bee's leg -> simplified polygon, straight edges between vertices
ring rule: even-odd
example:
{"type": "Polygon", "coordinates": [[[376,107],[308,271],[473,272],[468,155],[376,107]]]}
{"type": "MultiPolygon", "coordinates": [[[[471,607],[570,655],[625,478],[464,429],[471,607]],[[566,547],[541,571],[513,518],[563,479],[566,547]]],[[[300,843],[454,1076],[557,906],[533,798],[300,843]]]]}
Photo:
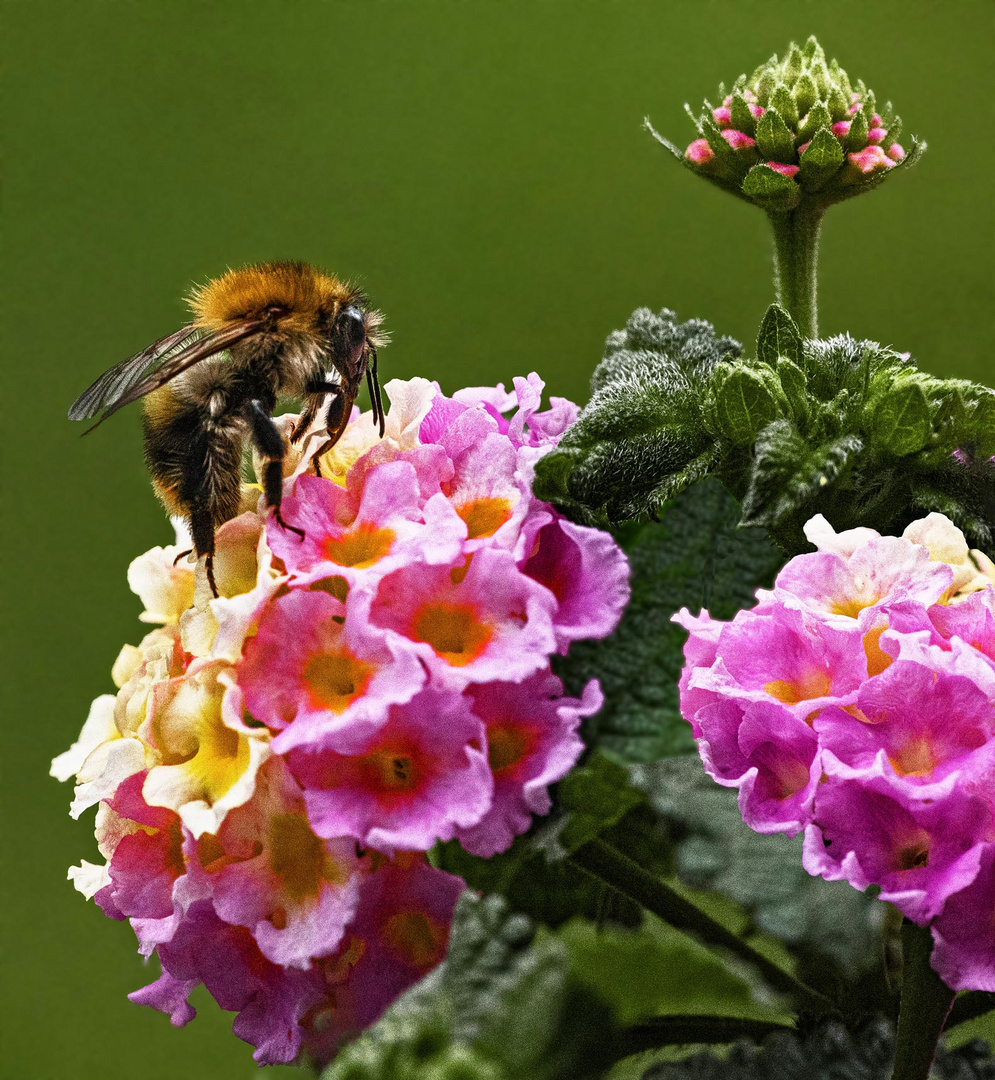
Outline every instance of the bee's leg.
{"type": "Polygon", "coordinates": [[[191,547],[191,549],[187,549],[177,554],[173,561],[173,567],[177,566],[180,560],[192,554],[193,550],[191,547]]]}
{"type": "Polygon", "coordinates": [[[282,498],[284,443],[269,414],[258,400],[252,400],[249,406],[248,415],[252,428],[253,438],[261,454],[267,459],[264,470],[264,490],[266,502],[273,510],[276,521],[285,530],[295,533],[302,541],[305,535],[304,531],[285,522],[281,515],[280,509],[282,498]]]}
{"type": "Polygon", "coordinates": [[[207,505],[194,505],[189,517],[190,529],[195,551],[198,557],[206,556],[206,571],[209,584],[215,599],[219,596],[214,574],[214,567],[213,562],[215,547],[214,515],[207,505]]]}
{"type": "Polygon", "coordinates": [[[320,468],[320,457],[330,449],[341,438],[349,419],[350,405],[343,389],[338,383],[322,382],[311,382],[306,388],[309,393],[328,395],[330,398],[325,415],[325,424],[328,434],[328,438],[311,457],[311,462],[318,476],[322,476],[320,468]]]}

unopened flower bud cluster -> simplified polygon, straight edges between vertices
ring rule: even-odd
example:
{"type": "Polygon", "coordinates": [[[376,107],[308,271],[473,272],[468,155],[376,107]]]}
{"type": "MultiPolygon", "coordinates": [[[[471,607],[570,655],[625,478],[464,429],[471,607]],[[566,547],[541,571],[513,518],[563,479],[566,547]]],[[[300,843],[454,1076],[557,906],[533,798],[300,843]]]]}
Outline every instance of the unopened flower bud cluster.
{"type": "Polygon", "coordinates": [[[873,93],[861,81],[854,84],[834,60],[829,63],[814,37],[802,49],[793,43],[783,61],[774,56],[749,77],[741,76],[716,106],[706,102],[701,116],[691,116],[702,134],[685,149],[685,161],[709,178],[769,205],[775,198],[774,208],[792,209],[791,187],[765,184],[763,174],[772,172],[794,181],[798,194],[820,192],[828,203],[855,192],[846,190],[875,181],[906,157],[899,139],[902,125],[889,104],[878,107],[873,93]]]}

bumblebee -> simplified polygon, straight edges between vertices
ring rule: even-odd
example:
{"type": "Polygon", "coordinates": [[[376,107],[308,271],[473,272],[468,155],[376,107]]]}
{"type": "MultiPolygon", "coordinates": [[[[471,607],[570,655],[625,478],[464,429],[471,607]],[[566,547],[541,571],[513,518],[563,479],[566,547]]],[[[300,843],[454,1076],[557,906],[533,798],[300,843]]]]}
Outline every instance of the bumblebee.
{"type": "Polygon", "coordinates": [[[205,557],[209,584],[217,597],[213,568],[215,530],[239,511],[241,458],[250,437],[264,460],[264,495],[280,526],[304,536],[280,516],[285,445],[271,418],[279,394],[302,398],[304,409],[290,436],[296,443],[323,413],[328,439],[311,458],[317,470],[317,458],[341,437],[365,376],[376,422],[384,433],[384,415],[377,373],[377,348],[387,342],[380,330],[382,317],[357,289],[303,262],[273,262],[231,270],[194,291],[189,300],[193,321],[108,370],[77,398],[68,412],[71,420],[99,418],[90,431],[123,406],[144,398],[144,447],[154,489],[168,511],[187,518],[196,557],[205,557]]]}

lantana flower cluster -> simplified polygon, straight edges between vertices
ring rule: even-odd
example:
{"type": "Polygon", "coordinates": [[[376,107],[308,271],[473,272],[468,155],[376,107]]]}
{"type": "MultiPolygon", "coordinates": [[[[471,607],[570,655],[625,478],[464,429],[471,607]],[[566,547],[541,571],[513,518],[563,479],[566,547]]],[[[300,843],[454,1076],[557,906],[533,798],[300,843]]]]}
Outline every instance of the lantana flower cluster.
{"type": "Polygon", "coordinates": [[[774,56],[751,75],[738,78],[728,94],[721,88],[718,106],[707,101],[700,116],[692,117],[701,134],[685,148],[685,163],[716,183],[778,211],[791,210],[803,193],[819,193],[819,199],[827,204],[846,197],[878,180],[907,156],[899,140],[902,124],[889,103],[878,108],[873,92],[860,81],[853,83],[834,59],[830,63],[814,37],[801,48],[793,44],[782,60],[774,56]]]}
{"type": "Polygon", "coordinates": [[[682,610],[674,619],[689,631],[680,689],[682,713],[692,726],[707,773],[720,784],[737,789],[742,819],[757,832],[804,833],[803,863],[808,872],[864,890],[872,886],[910,920],[933,929],[932,965],[952,989],[995,990],[995,564],[980,551],[969,551],[962,533],[945,517],[934,512],[895,537],[860,528],[837,534],[820,514],[807,523],[806,536],[819,550],[793,558],[781,570],[771,591],[758,590],[756,606],[726,623],[682,610]]]}
{"type": "MultiPolygon", "coordinates": [[[[254,1045],[258,1062],[323,1061],[442,958],[461,879],[431,866],[424,855],[437,841],[456,838],[476,855],[498,853],[551,806],[547,787],[567,772],[583,749],[577,727],[603,700],[594,679],[578,698],[566,696],[549,663],[575,640],[610,634],[629,596],[626,557],[607,534],[573,525],[531,494],[532,467],[576,417],[577,407],[561,398],[539,412],[543,382],[533,375],[505,388],[463,389],[450,398],[424,378],[386,384],[391,407],[382,441],[369,414],[354,413],[342,439],[310,468],[325,436],[317,430],[288,448],[282,518],[304,535],[282,527],[261,501],[259,485],[244,485],[244,512],[217,531],[214,598],[202,568],[182,559],[186,539],[136,558],[127,576],[154,627],[138,646],[126,646],[112,669],[118,693],[97,697],[78,742],[52,764],[54,776],[76,779],[73,816],[97,804],[96,834],[104,865],[82,863],[69,877],[111,917],[130,921],[144,955],[159,957],[162,977],[130,996],[184,1025],[194,1014],[187,997],[202,982],[224,1009],[235,1011],[234,1033],[254,1045]]],[[[278,419],[288,437],[297,417],[278,419]]]]}

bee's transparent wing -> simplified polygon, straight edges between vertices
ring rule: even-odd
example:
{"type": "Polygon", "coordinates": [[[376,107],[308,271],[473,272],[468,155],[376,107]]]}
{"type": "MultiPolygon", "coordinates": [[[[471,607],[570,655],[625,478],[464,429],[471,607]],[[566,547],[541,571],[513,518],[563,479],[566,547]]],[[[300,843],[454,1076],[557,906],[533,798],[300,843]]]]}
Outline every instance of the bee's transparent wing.
{"type": "Polygon", "coordinates": [[[71,420],[91,419],[102,412],[94,428],[123,406],[131,403],[168,382],[195,364],[256,333],[264,325],[262,320],[243,319],[226,324],[223,328],[204,334],[191,324],[156,342],[141,352],[121,362],[102,374],[70,407],[68,415],[71,420]]]}

